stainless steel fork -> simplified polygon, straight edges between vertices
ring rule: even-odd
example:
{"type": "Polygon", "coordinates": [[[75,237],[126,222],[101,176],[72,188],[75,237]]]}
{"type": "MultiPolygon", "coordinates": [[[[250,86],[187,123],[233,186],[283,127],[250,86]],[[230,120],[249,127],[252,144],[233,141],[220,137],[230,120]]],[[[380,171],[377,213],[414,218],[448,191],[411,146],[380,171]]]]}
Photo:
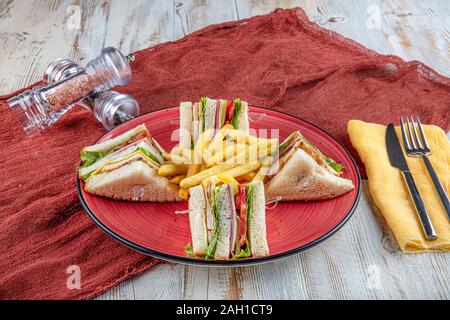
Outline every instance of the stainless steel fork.
{"type": "Polygon", "coordinates": [[[435,171],[428,157],[431,152],[419,117],[417,116],[415,121],[413,117],[406,117],[406,124],[401,117],[400,120],[402,136],[406,152],[407,152],[408,156],[415,157],[421,157],[424,161],[430,175],[449,219],[450,219],[450,202],[448,196],[443,188],[435,171]]]}

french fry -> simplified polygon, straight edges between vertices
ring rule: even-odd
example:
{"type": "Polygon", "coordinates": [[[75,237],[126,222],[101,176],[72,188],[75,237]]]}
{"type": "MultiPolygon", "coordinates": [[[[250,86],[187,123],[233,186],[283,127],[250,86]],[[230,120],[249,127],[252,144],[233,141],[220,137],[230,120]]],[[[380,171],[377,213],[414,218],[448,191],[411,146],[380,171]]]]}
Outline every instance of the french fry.
{"type": "Polygon", "coordinates": [[[265,167],[261,167],[257,173],[251,181],[253,182],[260,181],[265,181],[266,176],[265,172],[270,168],[265,167]]]}
{"type": "Polygon", "coordinates": [[[233,158],[238,152],[240,150],[244,149],[245,145],[243,144],[231,143],[226,143],[224,144],[225,148],[217,152],[211,157],[205,160],[206,165],[209,167],[219,164],[223,163],[225,159],[233,158]]]}
{"type": "Polygon", "coordinates": [[[262,167],[267,167],[271,166],[276,159],[277,154],[275,157],[271,156],[268,156],[262,159],[261,162],[262,167]]]}
{"type": "Polygon", "coordinates": [[[279,139],[277,138],[260,138],[259,136],[258,141],[262,142],[263,141],[267,142],[267,144],[272,145],[278,145],[279,143],[279,139]]]}
{"type": "Polygon", "coordinates": [[[243,132],[239,130],[231,130],[228,134],[229,137],[238,143],[243,144],[252,144],[257,143],[258,138],[254,137],[255,136],[248,135],[243,132]]]}
{"type": "Polygon", "coordinates": [[[181,181],[182,180],[187,176],[185,175],[180,175],[173,177],[170,181],[171,183],[176,184],[178,185],[181,181]]]}
{"type": "Polygon", "coordinates": [[[170,162],[172,161],[171,156],[169,153],[165,152],[163,153],[162,154],[163,158],[167,161],[170,162]]]}
{"type": "Polygon", "coordinates": [[[239,130],[230,130],[232,131],[228,132],[228,136],[238,143],[253,144],[262,143],[266,143],[269,145],[277,145],[278,143],[278,139],[272,139],[260,138],[250,135],[246,134],[243,132],[239,130]]]}
{"type": "Polygon", "coordinates": [[[268,156],[261,160],[261,166],[255,176],[252,181],[265,181],[267,176],[270,174],[270,170],[275,160],[275,158],[271,156],[268,156]]]}
{"type": "Polygon", "coordinates": [[[179,191],[179,195],[181,199],[186,200],[189,198],[189,190],[184,188],[180,188],[179,191]]]}
{"type": "Polygon", "coordinates": [[[181,156],[187,156],[191,154],[192,152],[192,150],[184,148],[176,147],[174,147],[171,151],[170,153],[173,155],[173,154],[181,156]]]}
{"type": "Polygon", "coordinates": [[[227,170],[223,173],[232,177],[239,177],[254,171],[260,168],[261,164],[259,161],[255,161],[257,162],[251,162],[244,164],[239,165],[227,170]]]}
{"type": "MultiPolygon", "coordinates": [[[[231,139],[240,143],[250,144],[254,144],[259,142],[261,140],[270,141],[270,143],[272,143],[272,139],[267,139],[259,138],[252,135],[247,134],[239,130],[233,130],[229,132],[228,131],[228,135],[231,139]]],[[[273,140],[277,140],[275,139],[273,139],[273,140]]]]}
{"type": "Polygon", "coordinates": [[[188,170],[189,166],[184,164],[164,164],[159,168],[158,173],[158,175],[161,176],[168,177],[172,177],[180,175],[186,175],[186,174],[188,170]]]}
{"type": "Polygon", "coordinates": [[[202,184],[205,189],[206,189],[209,183],[214,182],[214,184],[216,184],[220,182],[216,175],[212,175],[214,176],[211,176],[205,179],[201,182],[201,186],[202,184]]]}
{"type": "Polygon", "coordinates": [[[207,148],[207,153],[211,154],[211,155],[215,153],[218,149],[219,150],[222,145],[223,140],[226,136],[231,130],[234,130],[232,125],[228,124],[227,124],[218,131],[207,148]]]}
{"type": "Polygon", "coordinates": [[[239,182],[233,177],[232,176],[225,173],[218,173],[216,176],[218,180],[219,180],[225,184],[229,184],[232,186],[233,192],[235,195],[238,191],[239,182]]]}
{"type": "Polygon", "coordinates": [[[264,148],[265,147],[267,148],[276,146],[277,147],[278,147],[278,143],[277,139],[270,139],[258,138],[257,142],[256,142],[260,148],[264,148]]]}
{"type": "Polygon", "coordinates": [[[167,154],[167,153],[163,155],[166,160],[173,163],[178,164],[190,164],[192,161],[192,150],[176,147],[171,150],[170,154],[167,154]]]}
{"type": "Polygon", "coordinates": [[[180,182],[180,187],[183,188],[189,188],[200,184],[204,180],[214,175],[217,175],[218,173],[226,171],[234,167],[236,165],[220,164],[200,172],[192,176],[187,177],[180,182]]]}
{"type": "Polygon", "coordinates": [[[202,164],[190,164],[186,175],[188,177],[192,176],[196,174],[201,171],[202,164]]]}
{"type": "Polygon", "coordinates": [[[214,161],[215,157],[216,159],[216,154],[223,154],[227,146],[230,146],[235,143],[231,141],[221,141],[216,147],[213,154],[205,152],[203,155],[203,160],[205,164],[209,167],[215,164],[214,161]]]}
{"type": "Polygon", "coordinates": [[[174,154],[171,154],[171,162],[175,164],[185,164],[187,165],[191,163],[191,157],[186,157],[174,154]]]}
{"type": "Polygon", "coordinates": [[[269,140],[261,140],[257,142],[258,148],[258,153],[257,157],[258,159],[262,159],[275,153],[275,152],[278,148],[279,147],[278,144],[274,144],[269,142],[269,140]]]}
{"type": "Polygon", "coordinates": [[[258,147],[257,143],[252,145],[246,146],[243,150],[239,151],[239,153],[234,156],[230,158],[228,156],[225,160],[225,163],[230,164],[243,164],[249,162],[254,162],[258,160],[258,147]]]}
{"type": "Polygon", "coordinates": [[[193,159],[192,159],[194,164],[201,164],[202,162],[203,154],[205,149],[209,144],[212,138],[214,133],[214,129],[208,129],[201,134],[194,148],[193,155],[193,159]]]}

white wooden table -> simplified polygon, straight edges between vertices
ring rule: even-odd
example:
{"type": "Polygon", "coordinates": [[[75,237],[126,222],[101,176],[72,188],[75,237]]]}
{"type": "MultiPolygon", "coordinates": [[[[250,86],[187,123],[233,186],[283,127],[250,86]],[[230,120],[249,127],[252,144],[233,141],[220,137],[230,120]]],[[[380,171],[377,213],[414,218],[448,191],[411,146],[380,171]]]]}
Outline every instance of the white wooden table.
{"type": "MultiPolygon", "coordinates": [[[[278,7],[302,7],[315,22],[353,39],[378,52],[398,55],[408,60],[419,59],[446,76],[450,76],[450,1],[443,0],[423,1],[377,1],[361,0],[355,1],[297,0],[260,1],[240,0],[173,0],[90,1],[36,0],[31,1],[0,0],[0,95],[25,86],[40,79],[43,71],[49,62],[58,57],[67,57],[80,61],[94,58],[104,46],[115,46],[126,52],[142,49],[159,43],[176,39],[210,24],[267,13],[278,7]]],[[[254,299],[384,299],[399,298],[450,299],[450,255],[442,253],[406,255],[399,252],[391,236],[369,204],[368,195],[364,192],[360,203],[352,219],[336,235],[305,253],[278,262],[256,267],[229,269],[221,268],[211,269],[170,264],[163,264],[118,286],[99,298],[104,299],[229,299],[235,298],[254,299]]]]}

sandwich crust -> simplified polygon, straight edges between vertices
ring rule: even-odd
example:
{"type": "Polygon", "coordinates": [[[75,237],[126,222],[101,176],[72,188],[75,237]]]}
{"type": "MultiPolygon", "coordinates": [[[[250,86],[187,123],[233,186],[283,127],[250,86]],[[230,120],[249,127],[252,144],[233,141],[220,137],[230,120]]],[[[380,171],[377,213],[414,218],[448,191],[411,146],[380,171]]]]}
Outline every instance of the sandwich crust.
{"type": "Polygon", "coordinates": [[[117,200],[136,201],[163,202],[168,202],[181,201],[178,194],[178,189],[175,184],[171,184],[167,178],[158,176],[156,170],[151,167],[143,161],[139,160],[126,164],[121,167],[109,172],[101,173],[92,176],[87,179],[85,186],[85,190],[89,193],[117,200]]]}
{"type": "Polygon", "coordinates": [[[189,190],[190,196],[188,204],[189,208],[189,217],[190,227],[192,239],[192,247],[194,255],[199,256],[205,256],[205,250],[208,246],[206,223],[206,202],[204,188],[200,185],[192,188],[189,190]]]}
{"type": "Polygon", "coordinates": [[[241,101],[241,103],[242,107],[241,112],[238,118],[238,129],[246,134],[249,134],[249,127],[248,108],[248,103],[244,101],[241,101]]]}
{"type": "Polygon", "coordinates": [[[191,102],[182,102],[179,107],[180,115],[180,127],[179,140],[180,138],[179,144],[181,148],[187,149],[191,149],[191,137],[193,129],[193,106],[191,102]]]}
{"type": "Polygon", "coordinates": [[[280,171],[270,180],[266,186],[266,196],[269,197],[281,196],[283,201],[306,200],[319,200],[335,198],[355,188],[351,180],[335,176],[326,169],[318,164],[314,159],[301,149],[297,149],[280,171]]]}
{"type": "Polygon", "coordinates": [[[103,152],[108,151],[128,141],[135,136],[142,132],[147,131],[146,125],[142,124],[112,139],[93,145],[83,148],[82,152],[83,151],[98,152],[103,152]]]}
{"type": "Polygon", "coordinates": [[[204,121],[205,131],[209,129],[215,129],[216,121],[216,116],[217,100],[211,99],[208,98],[206,104],[205,109],[206,107],[205,117],[204,121]]]}
{"type": "Polygon", "coordinates": [[[249,225],[250,245],[252,256],[264,256],[269,254],[269,249],[267,241],[266,228],[266,211],[265,204],[264,185],[262,181],[258,181],[253,183],[254,190],[253,191],[253,198],[252,213],[249,225]]]}
{"type": "Polygon", "coordinates": [[[226,187],[222,187],[217,196],[218,201],[216,205],[217,205],[217,211],[219,222],[219,235],[215,252],[215,259],[228,259],[230,255],[231,226],[231,216],[232,210],[231,205],[228,199],[228,191],[226,187]]]}

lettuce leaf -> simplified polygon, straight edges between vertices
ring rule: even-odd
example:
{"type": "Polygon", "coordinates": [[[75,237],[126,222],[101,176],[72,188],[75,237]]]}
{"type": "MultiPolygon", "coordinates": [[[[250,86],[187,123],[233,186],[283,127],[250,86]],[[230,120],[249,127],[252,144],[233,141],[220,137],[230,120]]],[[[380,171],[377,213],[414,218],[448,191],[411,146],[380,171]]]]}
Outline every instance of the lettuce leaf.
{"type": "MultiPolygon", "coordinates": [[[[126,145],[128,142],[134,139],[139,135],[143,133],[140,130],[139,132],[130,137],[128,141],[114,147],[109,150],[102,152],[88,151],[82,150],[80,154],[81,160],[84,163],[77,169],[81,169],[89,166],[93,164],[98,160],[104,157],[115,150],[119,149],[126,145]]],[[[156,143],[156,145],[160,146],[156,143]]]]}
{"type": "Polygon", "coordinates": [[[242,107],[242,103],[240,99],[239,98],[234,101],[235,105],[234,114],[231,120],[230,119],[230,124],[236,129],[238,129],[238,124],[239,126],[238,119],[241,113],[242,107]]]}
{"type": "Polygon", "coordinates": [[[140,151],[146,156],[157,163],[157,164],[161,165],[160,161],[151,153],[147,150],[145,148],[139,147],[138,146],[137,150],[140,151]]]}
{"type": "Polygon", "coordinates": [[[87,151],[84,150],[80,152],[81,159],[83,163],[78,169],[81,169],[89,166],[93,164],[99,159],[104,157],[107,153],[103,152],[87,151]]]}
{"type": "Polygon", "coordinates": [[[343,165],[335,162],[334,160],[328,157],[324,156],[326,161],[336,172],[341,173],[343,169],[343,165]]]}
{"type": "Polygon", "coordinates": [[[91,172],[90,172],[86,174],[83,176],[83,180],[86,182],[87,179],[91,176],[94,171],[93,171],[91,172]]]}
{"type": "Polygon", "coordinates": [[[202,108],[205,108],[207,103],[207,97],[202,97],[200,100],[200,101],[202,108]]]}
{"type": "Polygon", "coordinates": [[[205,121],[206,109],[207,99],[206,97],[202,97],[200,101],[201,105],[202,123],[202,132],[206,131],[205,130],[205,121]]]}
{"type": "Polygon", "coordinates": [[[290,145],[292,141],[295,137],[297,135],[298,131],[295,131],[279,146],[279,153],[282,154],[285,149],[290,145]]]}
{"type": "Polygon", "coordinates": [[[156,140],[149,134],[150,139],[152,144],[161,156],[165,153],[164,147],[163,149],[156,140]]]}
{"type": "Polygon", "coordinates": [[[246,244],[244,248],[245,249],[241,249],[238,254],[234,255],[233,258],[234,260],[243,258],[247,258],[251,256],[251,252],[249,242],[248,244],[248,239],[246,239],[246,244]]]}
{"type": "Polygon", "coordinates": [[[188,244],[185,249],[186,254],[188,257],[192,257],[194,256],[193,249],[191,244],[188,244]]]}
{"type": "Polygon", "coordinates": [[[217,210],[218,196],[219,192],[223,186],[219,186],[214,189],[214,193],[213,202],[211,207],[211,211],[214,218],[214,235],[205,252],[205,259],[209,259],[214,258],[214,254],[216,249],[217,244],[219,235],[219,218],[217,210]]]}

